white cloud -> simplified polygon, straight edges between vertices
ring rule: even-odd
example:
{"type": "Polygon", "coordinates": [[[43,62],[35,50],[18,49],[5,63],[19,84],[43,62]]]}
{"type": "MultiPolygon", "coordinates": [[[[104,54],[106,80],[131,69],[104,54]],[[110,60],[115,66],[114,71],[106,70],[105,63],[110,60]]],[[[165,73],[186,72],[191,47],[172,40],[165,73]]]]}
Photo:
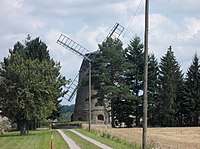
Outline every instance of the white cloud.
{"type": "Polygon", "coordinates": [[[103,41],[107,35],[109,31],[107,26],[104,25],[95,27],[89,26],[89,25],[85,23],[82,27],[76,34],[74,38],[76,39],[78,43],[79,43],[83,46],[90,51],[96,51],[98,48],[98,44],[103,42],[103,41]]]}
{"type": "Polygon", "coordinates": [[[149,49],[154,52],[157,57],[161,57],[165,53],[169,46],[170,45],[174,46],[173,45],[175,44],[178,34],[180,31],[181,30],[177,24],[170,19],[166,17],[159,14],[152,14],[150,17],[150,23],[149,38],[150,42],[149,40],[150,48],[152,48],[153,49],[149,49]]]}
{"type": "Polygon", "coordinates": [[[186,38],[190,37],[197,33],[200,29],[200,19],[198,19],[194,17],[185,17],[183,21],[185,28],[186,26],[186,31],[184,33],[186,38]]]}
{"type": "Polygon", "coordinates": [[[195,15],[193,14],[195,13],[199,13],[200,6],[199,4],[199,0],[171,0],[170,3],[170,7],[174,10],[172,11],[176,11],[178,13],[183,13],[188,15],[189,14],[195,15]]]}
{"type": "MultiPolygon", "coordinates": [[[[48,45],[51,56],[57,61],[60,61],[62,66],[62,74],[66,75],[67,78],[74,78],[78,71],[82,58],[81,58],[60,46],[56,42],[60,34],[63,33],[92,52],[98,48],[97,44],[101,43],[112,27],[115,22],[119,22],[122,26],[127,27],[130,23],[132,21],[132,23],[125,34],[123,33],[122,41],[124,42],[124,46],[126,47],[132,37],[136,34],[143,39],[144,33],[144,0],[142,3],[133,21],[132,18],[140,2],[140,0],[90,0],[25,0],[7,0],[1,1],[0,10],[0,41],[0,58],[1,60],[8,55],[8,49],[13,47],[15,42],[24,40],[28,33],[34,38],[39,36],[48,45]]],[[[199,0],[154,0],[150,2],[150,14],[149,47],[149,51],[154,53],[158,59],[165,54],[169,46],[172,45],[175,55],[185,72],[187,70],[194,54],[200,49],[200,44],[199,40],[200,36],[200,16],[199,11],[200,9],[199,0]]]]}

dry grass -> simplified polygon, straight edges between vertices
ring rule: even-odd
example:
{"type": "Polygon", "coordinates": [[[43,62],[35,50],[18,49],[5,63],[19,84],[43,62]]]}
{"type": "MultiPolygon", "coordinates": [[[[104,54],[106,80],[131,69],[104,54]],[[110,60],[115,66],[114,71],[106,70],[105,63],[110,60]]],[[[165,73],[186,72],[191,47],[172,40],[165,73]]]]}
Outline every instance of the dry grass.
{"type": "MultiPolygon", "coordinates": [[[[173,127],[171,128],[148,128],[148,142],[151,147],[161,149],[200,149],[200,127],[173,127]]],[[[111,128],[107,128],[104,126],[91,125],[93,126],[91,128],[99,131],[102,132],[107,131],[105,132],[112,134],[110,135],[115,136],[123,139],[129,142],[134,142],[138,144],[141,144],[142,140],[142,128],[111,128]]]]}

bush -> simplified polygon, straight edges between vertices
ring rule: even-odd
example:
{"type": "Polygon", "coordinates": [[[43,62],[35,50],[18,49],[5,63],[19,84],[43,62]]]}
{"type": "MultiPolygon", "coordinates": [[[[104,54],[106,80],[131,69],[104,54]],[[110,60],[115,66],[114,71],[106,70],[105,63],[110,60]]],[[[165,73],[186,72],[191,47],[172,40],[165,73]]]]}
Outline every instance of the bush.
{"type": "Polygon", "coordinates": [[[0,116],[0,129],[2,136],[4,132],[5,131],[7,131],[11,128],[11,124],[7,117],[3,117],[1,118],[0,116]]]}

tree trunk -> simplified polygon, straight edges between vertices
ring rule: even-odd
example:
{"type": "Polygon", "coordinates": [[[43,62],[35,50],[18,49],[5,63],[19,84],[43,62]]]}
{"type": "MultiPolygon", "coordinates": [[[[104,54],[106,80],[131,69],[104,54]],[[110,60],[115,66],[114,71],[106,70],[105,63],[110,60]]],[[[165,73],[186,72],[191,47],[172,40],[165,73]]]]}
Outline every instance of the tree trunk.
{"type": "Polygon", "coordinates": [[[4,128],[2,128],[0,129],[1,131],[1,135],[4,135],[4,128]]]}
{"type": "Polygon", "coordinates": [[[27,136],[29,133],[29,129],[30,131],[29,126],[29,120],[27,123],[27,136]]]}
{"type": "Polygon", "coordinates": [[[17,130],[20,131],[20,123],[21,122],[17,121],[17,130]]]}
{"type": "Polygon", "coordinates": [[[111,124],[112,128],[115,128],[115,124],[114,113],[114,104],[112,99],[111,101],[111,124]]]}
{"type": "Polygon", "coordinates": [[[36,130],[37,126],[37,120],[33,120],[33,130],[36,130]]]}
{"type": "Polygon", "coordinates": [[[40,120],[37,120],[37,123],[36,128],[40,128],[41,127],[40,124],[41,126],[40,120]]]}
{"type": "Polygon", "coordinates": [[[138,105],[136,108],[135,114],[136,112],[136,127],[140,127],[140,119],[138,109],[138,105]]]}
{"type": "Polygon", "coordinates": [[[23,136],[27,134],[27,122],[26,121],[22,121],[20,125],[20,135],[23,136]]]}

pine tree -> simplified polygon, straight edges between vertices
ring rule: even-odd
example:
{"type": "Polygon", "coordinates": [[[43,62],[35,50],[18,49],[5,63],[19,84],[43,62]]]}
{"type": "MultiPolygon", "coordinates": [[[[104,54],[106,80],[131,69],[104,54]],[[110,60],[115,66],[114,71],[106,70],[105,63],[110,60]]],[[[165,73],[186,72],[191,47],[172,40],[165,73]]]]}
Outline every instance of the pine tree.
{"type": "Polygon", "coordinates": [[[132,122],[128,117],[132,114],[130,109],[131,107],[130,103],[132,103],[132,99],[130,96],[130,92],[125,83],[124,82],[124,73],[125,65],[124,67],[125,61],[124,50],[123,50],[121,41],[115,39],[109,38],[104,42],[103,41],[102,45],[99,45],[100,52],[99,53],[96,57],[92,65],[93,67],[93,74],[92,75],[96,85],[96,87],[95,87],[98,91],[98,95],[103,104],[105,101],[107,106],[111,108],[112,127],[116,127],[115,121],[123,122],[121,121],[126,122],[129,127],[132,122]],[[119,107],[124,105],[130,106],[130,108],[121,108],[119,107]],[[126,113],[122,119],[121,114],[121,113],[126,113]],[[122,101],[126,101],[127,102],[122,102],[122,101]],[[126,121],[124,120],[128,120],[128,122],[126,121]]]}
{"type": "Polygon", "coordinates": [[[142,98],[140,94],[142,92],[143,88],[143,81],[144,65],[144,61],[143,44],[141,43],[141,39],[137,36],[135,36],[130,42],[130,43],[128,46],[125,50],[126,62],[127,60],[126,67],[126,75],[125,73],[126,81],[127,85],[128,83],[129,88],[134,96],[136,96],[136,107],[135,114],[134,114],[136,117],[136,126],[139,126],[140,124],[140,119],[142,116],[142,98]]]}
{"type": "Polygon", "coordinates": [[[159,64],[160,69],[159,76],[159,105],[158,110],[160,111],[159,115],[160,125],[163,126],[172,126],[176,124],[176,115],[177,111],[180,111],[177,108],[177,102],[180,101],[180,97],[181,98],[178,94],[180,90],[183,90],[179,87],[181,87],[182,80],[183,75],[180,69],[180,67],[176,59],[172,50],[171,46],[170,46],[166,54],[161,59],[160,66],[159,64]]]}
{"type": "Polygon", "coordinates": [[[155,126],[157,123],[158,117],[158,112],[157,107],[158,107],[157,103],[158,97],[158,83],[159,85],[158,79],[159,71],[157,59],[155,58],[154,54],[150,54],[149,56],[148,73],[148,124],[152,126],[155,126]]]}
{"type": "Polygon", "coordinates": [[[198,54],[195,54],[193,60],[193,61],[186,74],[185,83],[184,88],[185,86],[184,95],[184,100],[182,103],[181,107],[182,107],[183,121],[184,125],[189,126],[193,125],[197,126],[198,124],[198,119],[200,115],[200,68],[199,59],[197,55],[198,54]]]}

